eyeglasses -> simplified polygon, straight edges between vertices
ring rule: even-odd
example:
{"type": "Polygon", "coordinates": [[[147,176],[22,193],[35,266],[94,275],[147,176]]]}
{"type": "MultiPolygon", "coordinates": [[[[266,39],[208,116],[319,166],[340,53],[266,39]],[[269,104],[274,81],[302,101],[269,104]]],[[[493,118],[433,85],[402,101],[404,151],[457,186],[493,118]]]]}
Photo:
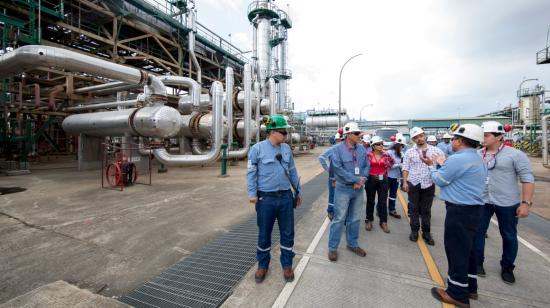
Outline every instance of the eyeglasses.
{"type": "Polygon", "coordinates": [[[283,135],[283,136],[287,136],[288,135],[288,131],[286,130],[276,130],[276,132],[277,132],[283,135]]]}
{"type": "Polygon", "coordinates": [[[361,134],[361,132],[353,132],[352,134],[356,136],[360,136],[361,134]]]}

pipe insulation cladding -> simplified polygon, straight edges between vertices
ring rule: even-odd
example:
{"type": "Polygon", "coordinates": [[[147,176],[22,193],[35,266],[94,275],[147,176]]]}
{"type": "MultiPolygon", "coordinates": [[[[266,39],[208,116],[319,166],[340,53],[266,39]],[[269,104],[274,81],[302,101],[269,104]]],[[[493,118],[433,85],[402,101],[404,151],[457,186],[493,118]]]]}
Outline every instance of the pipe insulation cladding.
{"type": "Polygon", "coordinates": [[[127,133],[133,136],[150,137],[167,138],[177,135],[182,124],[182,118],[180,114],[176,109],[167,106],[157,105],[140,108],[133,108],[116,111],[77,114],[66,117],[62,124],[63,129],[70,134],[83,134],[93,136],[123,136],[127,133]]]}

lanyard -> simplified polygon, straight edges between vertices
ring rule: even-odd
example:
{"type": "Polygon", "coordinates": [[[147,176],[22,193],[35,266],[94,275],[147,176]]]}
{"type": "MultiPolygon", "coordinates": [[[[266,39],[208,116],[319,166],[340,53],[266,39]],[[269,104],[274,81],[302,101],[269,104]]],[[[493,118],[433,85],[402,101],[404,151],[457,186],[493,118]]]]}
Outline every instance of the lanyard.
{"type": "Polygon", "coordinates": [[[346,144],[346,149],[350,152],[353,158],[353,161],[356,168],[358,166],[357,157],[355,152],[350,146],[349,148],[346,144]]]}
{"type": "Polygon", "coordinates": [[[483,159],[486,164],[487,164],[488,170],[491,170],[495,168],[496,166],[496,160],[497,156],[504,146],[503,142],[499,147],[496,153],[490,155],[490,159],[487,160],[487,149],[485,146],[483,153],[483,159]],[[489,162],[493,161],[494,159],[494,163],[490,168],[489,166],[489,162]]]}
{"type": "Polygon", "coordinates": [[[426,158],[427,156],[428,148],[426,148],[426,149],[422,151],[422,155],[420,152],[416,146],[416,149],[415,147],[416,151],[418,154],[420,158],[426,158]]]}

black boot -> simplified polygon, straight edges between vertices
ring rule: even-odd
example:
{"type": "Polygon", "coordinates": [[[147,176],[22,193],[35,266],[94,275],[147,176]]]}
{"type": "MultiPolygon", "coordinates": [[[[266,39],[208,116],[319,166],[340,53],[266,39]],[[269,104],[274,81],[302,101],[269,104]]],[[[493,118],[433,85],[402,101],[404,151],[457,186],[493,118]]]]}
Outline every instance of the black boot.
{"type": "Polygon", "coordinates": [[[416,242],[418,238],[418,231],[412,231],[409,237],[410,240],[414,242],[416,242]]]}
{"type": "Polygon", "coordinates": [[[502,280],[506,283],[511,284],[515,283],[515,277],[513,273],[513,268],[502,268],[501,275],[502,280]]]}
{"type": "Polygon", "coordinates": [[[423,238],[426,243],[427,244],[433,246],[434,246],[435,243],[432,237],[430,232],[423,232],[422,235],[423,238]]]}

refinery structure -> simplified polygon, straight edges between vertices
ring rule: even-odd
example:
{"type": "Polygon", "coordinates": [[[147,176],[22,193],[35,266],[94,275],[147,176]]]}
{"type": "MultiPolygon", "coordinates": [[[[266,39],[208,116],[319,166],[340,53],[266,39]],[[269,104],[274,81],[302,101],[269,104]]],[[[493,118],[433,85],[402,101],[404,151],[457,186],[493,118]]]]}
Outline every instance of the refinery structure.
{"type": "MultiPolygon", "coordinates": [[[[194,1],[93,1],[8,1],[1,4],[2,39],[0,65],[1,88],[0,133],[2,170],[15,174],[28,171],[28,162],[47,155],[77,155],[80,170],[100,167],[105,155],[97,149],[105,148],[109,157],[140,160],[138,156],[153,155],[163,166],[187,166],[208,164],[221,158],[240,159],[246,157],[250,145],[265,136],[264,117],[273,114],[285,114],[292,121],[293,103],[287,92],[288,82],[292,76],[287,64],[287,31],[293,26],[290,17],[270,1],[254,1],[249,5],[247,14],[254,40],[253,49],[249,59],[245,57],[247,53],[213,32],[198,21],[194,1]]],[[[299,124],[289,140],[297,150],[308,148],[299,144],[309,142],[299,124]]]]}

